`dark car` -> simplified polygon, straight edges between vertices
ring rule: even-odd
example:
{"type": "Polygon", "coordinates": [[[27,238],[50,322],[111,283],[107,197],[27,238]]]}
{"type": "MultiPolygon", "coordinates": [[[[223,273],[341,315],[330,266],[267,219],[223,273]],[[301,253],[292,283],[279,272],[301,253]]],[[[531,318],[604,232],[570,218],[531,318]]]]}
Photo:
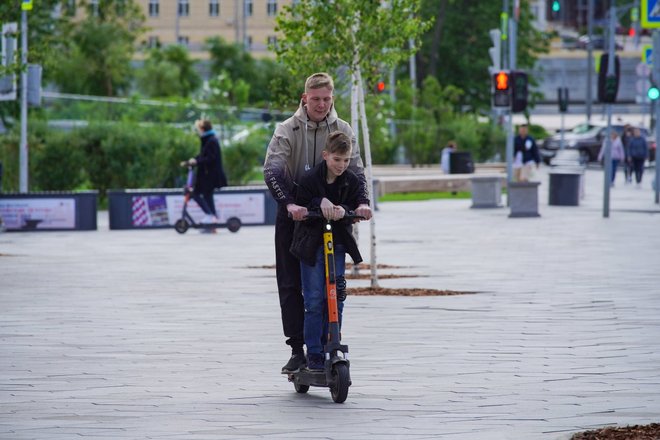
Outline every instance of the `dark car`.
{"type": "MultiPolygon", "coordinates": [[[[591,162],[597,161],[600,150],[604,139],[607,134],[607,126],[590,124],[585,123],[577,126],[571,130],[564,132],[564,148],[568,150],[577,150],[580,154],[580,162],[584,164],[591,162]]],[[[550,164],[560,147],[561,139],[561,133],[558,133],[545,139],[539,150],[542,158],[546,164],[550,164]]],[[[640,128],[641,133],[649,142],[649,148],[655,152],[655,141],[649,138],[648,130],[644,128],[640,128]]],[[[624,125],[612,125],[612,127],[620,136],[623,133],[624,125]]]]}

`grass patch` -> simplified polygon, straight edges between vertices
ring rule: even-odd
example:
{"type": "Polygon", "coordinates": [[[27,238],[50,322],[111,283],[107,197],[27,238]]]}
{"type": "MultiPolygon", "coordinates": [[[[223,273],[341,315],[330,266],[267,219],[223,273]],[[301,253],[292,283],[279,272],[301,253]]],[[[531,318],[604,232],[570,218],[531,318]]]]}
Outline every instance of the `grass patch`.
{"type": "Polygon", "coordinates": [[[471,199],[471,192],[463,191],[459,191],[457,192],[425,192],[403,193],[397,193],[387,194],[379,198],[377,202],[407,201],[421,201],[437,199],[471,199]]]}

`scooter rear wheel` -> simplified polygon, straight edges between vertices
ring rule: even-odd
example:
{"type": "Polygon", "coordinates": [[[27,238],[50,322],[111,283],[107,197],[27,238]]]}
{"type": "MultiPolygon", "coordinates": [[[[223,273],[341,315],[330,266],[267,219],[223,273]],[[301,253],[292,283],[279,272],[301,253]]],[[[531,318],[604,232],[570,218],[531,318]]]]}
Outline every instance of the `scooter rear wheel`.
{"type": "Polygon", "coordinates": [[[310,387],[311,386],[307,385],[296,383],[294,381],[294,387],[297,393],[301,393],[302,394],[307,393],[310,387]]]}
{"type": "Polygon", "coordinates": [[[241,222],[239,218],[235,217],[232,217],[227,220],[227,228],[230,232],[234,233],[238,231],[241,227],[241,222]]]}
{"type": "Polygon", "coordinates": [[[333,401],[336,403],[343,403],[346,399],[348,395],[348,390],[350,383],[350,378],[348,366],[342,362],[334,365],[332,373],[334,384],[330,389],[333,401]]]}
{"type": "Polygon", "coordinates": [[[175,223],[174,227],[177,233],[183,234],[188,230],[189,226],[188,222],[185,219],[181,218],[175,222],[175,223]]]}

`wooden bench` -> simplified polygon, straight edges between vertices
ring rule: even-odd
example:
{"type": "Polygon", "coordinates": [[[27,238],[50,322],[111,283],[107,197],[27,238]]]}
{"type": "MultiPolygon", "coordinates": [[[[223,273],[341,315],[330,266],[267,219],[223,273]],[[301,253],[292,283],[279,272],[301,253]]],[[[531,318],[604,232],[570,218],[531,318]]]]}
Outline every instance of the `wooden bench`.
{"type": "Polygon", "coordinates": [[[495,177],[501,179],[502,185],[506,185],[506,174],[495,167],[477,167],[474,174],[445,174],[438,168],[431,168],[425,167],[415,168],[398,166],[388,167],[379,166],[374,168],[374,190],[376,197],[394,193],[429,192],[471,191],[471,178],[476,176],[483,177],[495,177]]]}

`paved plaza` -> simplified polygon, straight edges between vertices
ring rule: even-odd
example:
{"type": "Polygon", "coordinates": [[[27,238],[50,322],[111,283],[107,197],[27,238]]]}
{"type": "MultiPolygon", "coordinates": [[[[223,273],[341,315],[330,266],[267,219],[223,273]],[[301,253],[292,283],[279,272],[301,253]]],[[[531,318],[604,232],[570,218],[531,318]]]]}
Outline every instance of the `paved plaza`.
{"type": "MultiPolygon", "coordinates": [[[[547,173],[539,190],[541,218],[508,218],[508,209],[470,210],[471,200],[380,203],[376,218],[378,263],[398,267],[381,269],[379,273],[416,276],[381,280],[382,287],[424,287],[477,293],[455,296],[417,297],[348,297],[345,310],[344,341],[350,346],[352,384],[346,404],[334,404],[327,389],[313,387],[307,395],[298,394],[279,371],[290,355],[283,341],[274,273],[273,226],[244,227],[237,233],[200,234],[193,230],[182,236],[171,230],[109,231],[107,213],[100,213],[98,232],[0,233],[0,439],[165,439],[198,440],[249,439],[568,439],[571,433],[609,425],[643,424],[660,421],[660,208],[653,201],[650,171],[641,190],[618,182],[612,193],[610,219],[602,217],[602,170],[587,171],[585,196],[579,207],[548,206],[547,173]]],[[[361,251],[369,262],[369,224],[360,225],[361,251]]],[[[356,280],[348,286],[368,286],[367,280],[356,280]]]]}

